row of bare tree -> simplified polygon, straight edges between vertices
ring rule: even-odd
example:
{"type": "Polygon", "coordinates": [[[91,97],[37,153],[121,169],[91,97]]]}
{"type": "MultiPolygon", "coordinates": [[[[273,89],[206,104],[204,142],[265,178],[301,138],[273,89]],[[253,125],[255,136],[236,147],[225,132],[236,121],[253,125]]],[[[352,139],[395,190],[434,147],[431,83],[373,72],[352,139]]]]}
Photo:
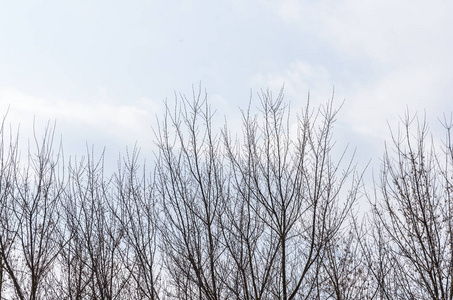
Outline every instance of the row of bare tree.
{"type": "Polygon", "coordinates": [[[204,93],[195,93],[190,101],[182,95],[173,110],[168,107],[155,132],[158,149],[152,172],[139,163],[139,153],[136,149],[122,157],[113,176],[104,174],[103,154],[96,158],[92,149],[80,160],[65,161],[61,147],[55,147],[53,127],[48,127],[42,139],[35,138],[25,157],[19,150],[18,136],[2,124],[0,146],[0,299],[317,299],[453,299],[453,144],[451,140],[452,122],[444,122],[446,137],[441,146],[432,141],[426,123],[408,117],[402,121],[402,130],[392,134],[392,144],[384,154],[380,176],[373,188],[365,187],[362,178],[363,172],[356,169],[353,153],[348,160],[346,150],[341,156],[334,153],[332,131],[337,111],[331,101],[316,110],[306,106],[294,122],[281,92],[274,98],[266,91],[261,97],[259,114],[243,111],[242,133],[233,135],[227,127],[216,131],[211,124],[213,115],[204,93]],[[356,205],[359,199],[370,204],[371,210],[359,219],[356,205]]]}

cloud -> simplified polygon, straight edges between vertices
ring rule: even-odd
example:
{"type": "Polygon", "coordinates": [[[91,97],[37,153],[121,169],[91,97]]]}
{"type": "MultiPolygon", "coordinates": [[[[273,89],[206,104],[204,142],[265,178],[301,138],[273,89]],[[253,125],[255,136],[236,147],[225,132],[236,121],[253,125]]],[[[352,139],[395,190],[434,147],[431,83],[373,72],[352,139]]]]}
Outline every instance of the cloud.
{"type": "Polygon", "coordinates": [[[436,108],[440,105],[436,96],[436,78],[435,71],[419,67],[413,67],[394,71],[368,85],[353,91],[350,100],[347,105],[348,110],[346,112],[348,122],[353,129],[370,138],[376,138],[383,141],[388,135],[388,130],[387,121],[393,124],[397,122],[402,115],[408,110],[413,113],[418,112],[422,113],[426,110],[427,114],[432,117],[438,113],[436,108]]]}
{"type": "Polygon", "coordinates": [[[332,91],[333,87],[332,80],[330,73],[325,67],[321,65],[311,64],[302,60],[298,60],[291,63],[285,68],[280,71],[264,73],[258,73],[252,76],[249,80],[249,85],[256,89],[268,88],[273,91],[277,91],[284,86],[286,98],[295,104],[302,99],[304,104],[308,93],[308,91],[314,100],[323,103],[332,96],[332,91]]]}
{"type": "Polygon", "coordinates": [[[446,63],[441,60],[450,55],[453,45],[453,21],[448,13],[453,10],[453,2],[447,0],[421,1],[414,1],[404,0],[395,2],[390,0],[375,1],[365,0],[343,0],[337,1],[323,0],[314,2],[310,1],[283,0],[278,2],[270,1],[265,1],[263,5],[271,11],[283,21],[297,27],[301,35],[308,32],[313,41],[321,41],[332,48],[345,60],[358,59],[367,60],[380,68],[391,68],[416,64],[438,65],[446,63]]]}
{"type": "Polygon", "coordinates": [[[117,104],[101,93],[88,101],[78,101],[47,97],[36,96],[12,89],[0,89],[0,108],[4,115],[8,109],[7,121],[15,127],[20,124],[20,137],[27,139],[33,137],[33,120],[35,120],[38,137],[42,133],[48,121],[52,122],[56,119],[56,134],[61,134],[64,142],[69,145],[71,149],[65,149],[70,155],[75,153],[82,154],[86,151],[86,143],[95,145],[101,148],[105,146],[114,148],[112,152],[117,152],[122,150],[127,146],[132,148],[137,141],[139,146],[149,149],[153,147],[151,126],[155,119],[155,115],[161,112],[161,105],[148,98],[140,98],[131,105],[117,104]]]}
{"type": "Polygon", "coordinates": [[[421,59],[425,60],[435,58],[432,54],[441,52],[445,54],[443,44],[447,41],[452,22],[448,13],[450,4],[446,1],[410,1],[406,0],[394,2],[389,0],[377,1],[346,0],[325,3],[321,19],[321,33],[325,39],[345,55],[351,56],[364,55],[384,63],[398,64],[412,62],[421,59]]]}
{"type": "Polygon", "coordinates": [[[453,61],[450,57],[453,50],[453,20],[448,16],[453,7],[452,1],[438,0],[429,2],[404,0],[395,2],[390,0],[376,1],[358,0],[322,1],[313,2],[285,0],[272,5],[275,13],[283,22],[292,24],[298,28],[302,37],[308,30],[317,42],[323,41],[326,48],[335,55],[326,59],[324,64],[313,64],[311,60],[295,57],[293,63],[276,72],[256,74],[252,82],[258,82],[262,85],[276,86],[286,82],[286,91],[293,96],[302,91],[311,90],[312,99],[325,99],[334,83],[337,96],[347,100],[339,116],[346,131],[351,131],[350,135],[344,137],[356,139],[352,143],[360,144],[362,148],[374,151],[382,146],[384,141],[390,139],[387,121],[394,127],[399,119],[408,110],[413,113],[426,114],[428,120],[434,129],[438,117],[442,117],[443,113],[451,111],[451,103],[453,72],[453,61]]]}
{"type": "Polygon", "coordinates": [[[278,6],[277,10],[280,17],[286,21],[289,22],[295,21],[299,21],[303,13],[303,7],[302,2],[295,0],[284,0],[279,3],[278,6]]]}
{"type": "Polygon", "coordinates": [[[352,89],[346,92],[348,96],[339,117],[344,134],[343,138],[347,140],[353,145],[358,147],[358,156],[364,161],[373,159],[371,166],[375,171],[379,169],[379,160],[384,150],[384,143],[391,143],[391,131],[396,133],[407,112],[412,116],[416,114],[422,121],[425,116],[431,129],[431,133],[437,142],[444,137],[444,130],[439,121],[445,112],[451,112],[451,98],[444,93],[452,87],[447,87],[447,80],[441,76],[436,68],[427,68],[423,66],[413,66],[406,68],[401,68],[388,73],[367,84],[352,89]]]}
{"type": "MultiPolygon", "coordinates": [[[[450,83],[452,78],[451,73],[440,70],[438,65],[421,65],[402,66],[380,74],[365,82],[345,84],[335,87],[335,104],[340,104],[345,98],[345,102],[339,113],[336,128],[335,139],[339,141],[339,148],[343,149],[345,145],[350,143],[352,147],[358,147],[358,155],[365,163],[372,158],[376,159],[373,166],[377,168],[378,159],[382,154],[384,141],[390,141],[389,124],[393,130],[397,128],[400,116],[404,116],[407,110],[412,114],[418,113],[421,117],[425,114],[432,128],[438,132],[443,132],[439,126],[437,118],[442,117],[443,112],[451,110],[450,83]]],[[[291,102],[292,111],[297,113],[306,102],[307,91],[310,91],[311,107],[318,107],[332,97],[332,74],[326,66],[311,64],[301,60],[297,60],[281,70],[276,72],[262,73],[255,74],[250,80],[250,84],[255,87],[268,87],[273,91],[277,91],[285,83],[285,98],[291,102]]]]}

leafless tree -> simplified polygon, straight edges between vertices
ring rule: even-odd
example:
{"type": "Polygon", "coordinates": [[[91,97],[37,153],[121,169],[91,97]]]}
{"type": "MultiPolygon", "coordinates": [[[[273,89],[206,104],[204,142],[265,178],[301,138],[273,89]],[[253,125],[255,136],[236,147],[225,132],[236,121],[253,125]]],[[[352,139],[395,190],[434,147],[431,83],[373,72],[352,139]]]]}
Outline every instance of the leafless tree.
{"type": "Polygon", "coordinates": [[[380,298],[393,299],[397,298],[412,299],[453,299],[453,237],[452,232],[453,218],[452,195],[453,161],[453,147],[451,137],[452,120],[444,120],[443,124],[446,130],[446,138],[441,148],[429,135],[429,129],[425,120],[420,120],[416,117],[411,117],[408,112],[402,122],[402,129],[395,134],[392,133],[393,147],[385,152],[381,174],[381,182],[379,192],[373,202],[375,241],[375,262],[377,266],[372,266],[373,270],[378,270],[374,277],[380,290],[380,298]],[[384,259],[388,262],[383,269],[378,266],[384,259]],[[390,280],[398,284],[389,284],[390,280]]]}
{"type": "Polygon", "coordinates": [[[173,285],[173,296],[180,298],[219,299],[284,299],[309,298],[316,295],[315,283],[320,271],[321,260],[334,239],[338,236],[348,212],[357,198],[360,180],[351,161],[343,164],[343,155],[335,162],[332,157],[332,127],[337,113],[331,102],[314,112],[307,106],[298,120],[296,133],[290,130],[289,112],[283,101],[283,91],[273,100],[271,93],[263,93],[261,97],[261,122],[248,111],[244,115],[243,123],[244,143],[233,142],[226,126],[221,138],[213,132],[211,123],[212,115],[206,102],[206,95],[194,93],[192,103],[182,96],[173,113],[168,107],[166,116],[156,132],[159,149],[157,190],[162,200],[163,215],[162,230],[163,251],[166,255],[166,269],[173,285]]]}
{"type": "Polygon", "coordinates": [[[62,295],[70,299],[120,299],[127,296],[127,288],[129,280],[129,275],[123,264],[120,254],[120,250],[123,245],[124,234],[115,215],[111,208],[116,199],[111,187],[111,179],[104,175],[103,156],[95,160],[94,151],[88,151],[87,156],[70,168],[71,179],[66,190],[65,199],[66,225],[71,235],[71,239],[60,255],[62,295]]]}
{"type": "Polygon", "coordinates": [[[127,154],[119,165],[119,169],[115,176],[114,180],[116,195],[115,207],[112,207],[118,220],[120,230],[123,234],[126,247],[120,248],[120,255],[124,266],[128,271],[133,280],[130,284],[131,296],[135,299],[160,299],[162,282],[161,275],[161,256],[158,252],[158,236],[159,208],[156,195],[154,189],[154,182],[150,180],[146,174],[146,170],[144,165],[142,172],[138,163],[139,149],[135,148],[131,155],[127,154]]]}
{"type": "Polygon", "coordinates": [[[26,163],[22,162],[19,155],[15,153],[17,144],[11,143],[11,155],[6,159],[7,163],[2,170],[5,187],[3,191],[1,230],[2,230],[1,245],[1,253],[3,267],[12,283],[15,296],[19,299],[40,299],[47,296],[47,290],[43,285],[54,264],[55,259],[61,250],[60,204],[59,200],[64,188],[64,169],[61,164],[62,156],[61,147],[54,153],[54,127],[47,126],[41,141],[34,133],[34,140],[35,154],[29,148],[26,163]]]}
{"type": "Polygon", "coordinates": [[[362,225],[358,227],[356,216],[349,216],[349,223],[326,245],[326,249],[321,259],[319,275],[317,278],[316,290],[317,288],[317,298],[324,299],[370,299],[371,292],[369,279],[370,275],[370,271],[368,267],[366,256],[364,255],[362,246],[366,228],[362,225]]]}
{"type": "Polygon", "coordinates": [[[180,299],[220,299],[224,288],[220,280],[222,275],[219,266],[222,249],[220,241],[221,235],[217,219],[222,199],[223,179],[219,149],[219,139],[212,133],[211,114],[205,94],[200,90],[199,94],[194,92],[192,103],[182,96],[173,113],[168,106],[165,116],[156,132],[157,144],[159,148],[159,156],[157,164],[157,191],[162,200],[163,219],[161,224],[162,242],[162,251],[165,256],[166,267],[171,287],[168,291],[168,296],[180,299]]]}
{"type": "Polygon", "coordinates": [[[332,100],[314,112],[309,107],[308,102],[297,123],[297,133],[292,133],[290,127],[289,108],[283,103],[283,90],[275,100],[270,92],[261,94],[261,104],[262,124],[256,116],[245,113],[243,125],[244,141],[241,146],[234,143],[225,135],[226,146],[234,179],[232,189],[235,193],[223,218],[226,246],[238,271],[232,273],[231,283],[227,286],[234,287],[238,281],[241,287],[241,294],[237,294],[238,298],[257,299],[295,299],[315,297],[316,291],[314,287],[319,270],[317,265],[343,225],[349,210],[356,199],[361,176],[356,177],[355,169],[350,160],[341,171],[342,156],[336,163],[332,157],[332,130],[337,110],[334,110],[332,100]],[[344,191],[350,178],[349,191],[344,191]]]}
{"type": "Polygon", "coordinates": [[[17,223],[12,220],[10,216],[12,201],[12,197],[14,186],[14,167],[18,158],[18,135],[13,135],[11,129],[9,136],[5,126],[6,115],[2,121],[0,131],[0,299],[5,299],[4,295],[7,290],[7,270],[5,267],[10,260],[12,255],[11,253],[13,242],[17,237],[17,223]]]}
{"type": "Polygon", "coordinates": [[[392,145],[385,149],[379,181],[370,196],[371,212],[360,221],[354,204],[367,190],[363,188],[362,173],[356,170],[353,154],[335,148],[334,125],[339,109],[335,109],[333,99],[317,108],[311,108],[309,99],[299,115],[293,117],[281,91],[275,98],[271,92],[261,92],[257,114],[251,106],[242,113],[242,133],[231,132],[228,124],[216,131],[207,93],[193,90],[192,100],[178,94],[174,108],[169,106],[154,131],[157,148],[153,171],[148,173],[144,163],[139,163],[139,150],[135,148],[119,159],[117,172],[106,176],[103,154],[96,158],[92,149],[85,156],[65,163],[61,146],[55,147],[53,126],[47,126],[41,139],[36,133],[23,159],[19,151],[18,134],[5,130],[5,119],[0,126],[0,299],[283,299],[420,299],[453,300],[453,145],[452,138],[453,118],[441,121],[447,135],[440,145],[430,136],[427,123],[407,114],[399,131],[392,134],[392,145]]]}

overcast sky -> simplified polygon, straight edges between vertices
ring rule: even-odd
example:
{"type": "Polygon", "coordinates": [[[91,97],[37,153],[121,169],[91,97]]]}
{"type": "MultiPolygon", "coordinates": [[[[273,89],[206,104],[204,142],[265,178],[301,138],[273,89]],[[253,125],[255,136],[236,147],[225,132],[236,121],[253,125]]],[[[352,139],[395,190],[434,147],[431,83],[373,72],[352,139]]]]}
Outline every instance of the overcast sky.
{"type": "MultiPolygon", "coordinates": [[[[149,157],[153,142],[152,126],[156,114],[162,113],[163,100],[173,100],[175,91],[190,95],[193,85],[198,86],[200,82],[207,91],[211,104],[221,118],[231,122],[239,117],[238,107],[244,107],[252,93],[268,88],[276,94],[285,83],[285,98],[296,108],[305,103],[309,90],[313,104],[323,103],[331,97],[334,86],[337,103],[346,101],[338,117],[336,138],[342,144],[348,143],[357,149],[359,160],[366,161],[371,158],[379,160],[385,139],[389,138],[387,122],[395,124],[398,117],[407,111],[426,113],[433,129],[437,128],[437,118],[453,111],[453,65],[451,57],[453,50],[453,4],[452,0],[410,1],[322,0],[318,1],[276,0],[157,1],[143,0],[116,1],[86,0],[68,1],[0,1],[0,112],[3,116],[9,107],[8,121],[15,125],[20,124],[23,137],[30,135],[34,116],[38,130],[42,130],[48,120],[57,122],[57,134],[61,135],[68,155],[83,153],[86,143],[100,149],[105,146],[110,158],[137,142],[142,149],[142,156],[149,157]]],[[[259,105],[256,96],[252,105],[259,105]]]]}

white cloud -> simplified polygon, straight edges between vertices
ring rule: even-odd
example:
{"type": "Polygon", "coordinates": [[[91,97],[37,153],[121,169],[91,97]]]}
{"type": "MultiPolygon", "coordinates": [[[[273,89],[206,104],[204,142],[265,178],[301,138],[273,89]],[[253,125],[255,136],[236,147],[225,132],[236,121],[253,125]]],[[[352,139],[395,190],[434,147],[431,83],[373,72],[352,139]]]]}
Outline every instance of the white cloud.
{"type": "MultiPolygon", "coordinates": [[[[339,139],[340,148],[349,143],[354,147],[358,147],[358,155],[362,157],[365,163],[372,157],[376,159],[382,155],[384,141],[390,140],[389,123],[393,130],[398,126],[399,117],[404,115],[407,110],[411,113],[422,115],[426,112],[426,116],[433,128],[438,127],[437,117],[442,117],[443,112],[451,110],[450,102],[446,97],[447,92],[450,88],[451,75],[440,70],[438,66],[415,65],[404,67],[396,68],[370,80],[365,84],[341,86],[337,88],[335,97],[337,106],[345,99],[346,100],[338,116],[337,131],[335,138],[339,139]]],[[[286,99],[290,101],[293,112],[298,112],[301,106],[305,105],[307,93],[310,89],[310,99],[312,107],[317,107],[332,96],[332,76],[326,67],[298,60],[279,72],[257,74],[250,80],[250,84],[255,87],[267,87],[276,92],[284,82],[286,99]]]]}
{"type": "Polygon", "coordinates": [[[331,45],[336,52],[346,59],[364,59],[385,68],[391,68],[416,64],[437,65],[446,63],[441,60],[450,55],[453,45],[453,21],[449,14],[453,9],[453,2],[447,0],[421,1],[414,1],[406,0],[398,1],[384,0],[380,1],[362,0],[342,0],[338,1],[324,0],[314,2],[310,1],[282,0],[284,1],[266,1],[262,4],[279,16],[282,21],[297,26],[301,33],[309,33],[311,37],[324,41],[327,45],[331,45]]]}
{"type": "Polygon", "coordinates": [[[424,1],[380,1],[362,0],[318,1],[314,3],[302,1],[296,4],[291,0],[274,3],[276,14],[285,22],[290,22],[300,29],[301,36],[308,31],[315,37],[324,41],[327,47],[337,55],[334,64],[329,64],[329,58],[323,66],[311,64],[309,59],[300,59],[279,72],[258,74],[254,78],[254,82],[275,87],[286,81],[286,92],[292,95],[310,89],[314,100],[324,101],[334,83],[339,97],[347,98],[339,117],[343,120],[342,124],[354,132],[353,138],[364,148],[374,151],[370,145],[383,145],[383,141],[390,139],[387,120],[395,127],[399,116],[404,115],[407,109],[414,113],[423,114],[426,110],[426,115],[432,126],[443,113],[451,111],[453,68],[453,61],[450,57],[453,50],[453,21],[449,15],[453,8],[453,2],[444,0],[424,1]],[[343,69],[338,73],[338,66],[343,69]],[[350,74],[345,77],[340,74],[350,74]]]}
{"type": "Polygon", "coordinates": [[[390,73],[376,81],[366,86],[364,86],[354,91],[346,106],[348,108],[346,112],[348,123],[357,131],[362,133],[370,138],[377,138],[383,141],[388,135],[387,120],[392,124],[399,120],[399,116],[403,116],[407,109],[414,113],[418,111],[422,113],[426,109],[429,116],[433,116],[438,112],[434,110],[438,106],[436,94],[436,78],[434,70],[413,67],[413,68],[403,69],[390,73]]]}
{"type": "Polygon", "coordinates": [[[303,14],[303,6],[301,1],[295,0],[283,0],[285,1],[281,1],[278,5],[278,14],[285,20],[289,22],[293,21],[297,21],[300,20],[300,19],[303,14]]]}
{"type": "Polygon", "coordinates": [[[256,74],[249,80],[249,84],[256,89],[264,88],[268,87],[271,91],[278,91],[284,84],[285,97],[295,105],[297,106],[297,101],[303,100],[304,105],[308,92],[310,92],[311,98],[318,103],[323,103],[332,96],[332,88],[333,90],[332,80],[329,72],[324,66],[311,64],[305,61],[299,60],[292,63],[286,68],[279,72],[261,73],[256,74]]]}
{"type": "Polygon", "coordinates": [[[153,147],[151,126],[155,119],[155,115],[161,112],[161,106],[151,99],[141,98],[133,105],[115,104],[105,96],[99,95],[90,101],[79,101],[60,99],[49,97],[39,97],[15,90],[9,89],[0,89],[0,108],[4,115],[9,107],[7,122],[15,127],[20,123],[20,136],[24,139],[32,138],[33,132],[33,120],[35,119],[38,137],[48,122],[57,121],[56,133],[62,135],[63,141],[70,145],[70,149],[64,149],[70,155],[76,153],[80,154],[85,152],[86,143],[93,144],[97,147],[114,147],[113,152],[117,153],[126,147],[133,147],[136,141],[140,147],[148,149],[153,147]]]}
{"type": "Polygon", "coordinates": [[[322,15],[322,25],[321,34],[341,52],[346,55],[366,55],[381,62],[399,64],[421,59],[425,60],[434,58],[433,54],[444,51],[443,43],[448,39],[448,32],[452,24],[448,11],[450,5],[448,1],[394,1],[388,0],[378,1],[347,0],[326,3],[322,15]]]}

